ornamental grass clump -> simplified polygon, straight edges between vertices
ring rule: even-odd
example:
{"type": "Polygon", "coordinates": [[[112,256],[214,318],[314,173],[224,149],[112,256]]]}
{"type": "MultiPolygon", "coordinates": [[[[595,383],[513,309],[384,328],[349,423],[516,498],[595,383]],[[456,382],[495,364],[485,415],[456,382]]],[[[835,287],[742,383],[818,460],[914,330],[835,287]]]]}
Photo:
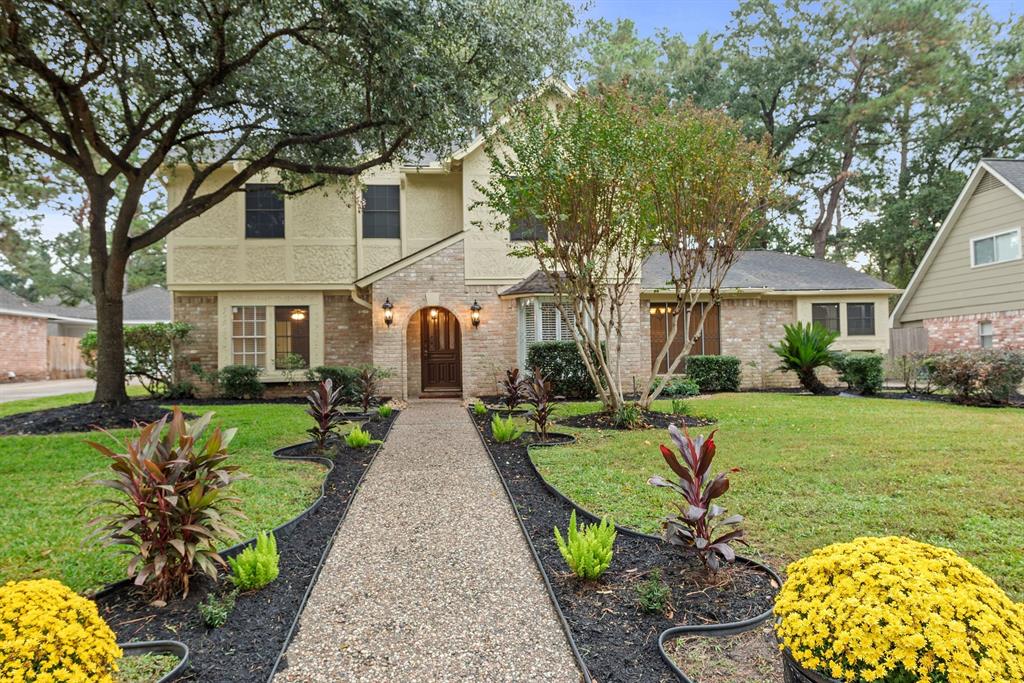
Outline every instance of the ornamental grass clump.
{"type": "Polygon", "coordinates": [[[228,494],[231,485],[243,476],[237,466],[227,464],[228,447],[237,430],[216,428],[204,440],[213,412],[187,424],[179,407],[174,407],[173,415],[141,427],[137,435],[127,438],[124,453],[117,453],[102,444],[87,442],[110,460],[114,479],[96,482],[119,493],[116,498],[103,501],[114,506],[114,511],[90,522],[97,527],[95,534],[108,545],[121,545],[130,556],[127,571],[138,586],[143,586],[155,601],[165,601],[175,595],[187,596],[190,577],[199,570],[216,579],[218,566],[228,566],[215,550],[221,541],[238,538],[238,533],[227,523],[230,516],[241,516],[238,498],[228,494]]]}
{"type": "Polygon", "coordinates": [[[614,543],[617,533],[613,522],[606,517],[596,524],[581,524],[577,528],[576,511],[572,510],[566,537],[564,539],[557,526],[554,530],[555,539],[562,556],[570,568],[578,577],[588,580],[594,580],[602,576],[611,563],[614,543]]]}
{"type": "Polygon", "coordinates": [[[255,544],[248,546],[237,556],[228,560],[232,571],[230,579],[235,586],[241,590],[246,591],[261,589],[276,579],[279,574],[279,564],[280,556],[277,549],[276,538],[272,532],[261,532],[257,535],[255,544]]]}
{"type": "Polygon", "coordinates": [[[697,554],[707,569],[717,571],[723,562],[733,562],[736,556],[731,543],[746,543],[744,530],[738,526],[744,521],[741,515],[728,515],[726,509],[712,502],[729,490],[729,479],[725,472],[713,477],[708,473],[716,451],[713,437],[717,430],[706,437],[691,438],[685,427],[683,432],[673,425],[668,431],[683,457],[681,462],[674,452],[663,444],[660,447],[663,458],[678,478],[678,482],[671,482],[659,476],[650,477],[648,483],[653,486],[668,488],[682,495],[682,501],[673,501],[680,514],[667,516],[662,522],[664,537],[668,543],[697,554]]]}
{"type": "Polygon", "coordinates": [[[777,633],[782,645],[802,667],[851,683],[967,683],[1024,681],[1024,605],[1014,603],[992,580],[954,552],[901,537],[862,537],[848,543],[837,543],[818,550],[787,567],[787,579],[776,599],[777,633]]]}
{"type": "Polygon", "coordinates": [[[118,660],[122,655],[114,633],[100,616],[95,603],[78,595],[58,581],[47,578],[6,583],[0,587],[0,681],[86,681],[100,683],[112,683],[118,660]]]}

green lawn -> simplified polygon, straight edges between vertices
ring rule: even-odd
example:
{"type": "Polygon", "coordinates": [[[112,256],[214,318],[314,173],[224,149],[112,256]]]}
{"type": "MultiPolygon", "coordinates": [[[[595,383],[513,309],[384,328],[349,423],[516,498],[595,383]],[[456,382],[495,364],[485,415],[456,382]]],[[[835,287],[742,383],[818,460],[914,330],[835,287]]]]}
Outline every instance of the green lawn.
{"type": "MultiPolygon", "coordinates": [[[[88,530],[87,521],[96,515],[94,502],[111,493],[84,480],[91,475],[103,471],[108,461],[83,443],[87,437],[102,441],[104,435],[83,433],[40,436],[0,436],[0,583],[13,579],[49,577],[59,579],[77,591],[88,591],[123,577],[124,559],[113,550],[82,544],[88,530]]],[[[260,529],[272,528],[297,514],[316,497],[324,472],[317,464],[274,460],[270,452],[275,448],[304,440],[309,421],[300,404],[259,404],[255,405],[204,406],[187,409],[194,414],[208,410],[216,412],[215,423],[239,428],[230,450],[232,459],[252,478],[239,482],[235,490],[243,500],[243,509],[248,518],[237,525],[244,537],[260,529]]],[[[41,399],[17,402],[19,410],[38,409],[41,399]]],[[[112,435],[121,439],[131,430],[115,430],[112,435]]],[[[0,405],[10,409],[11,403],[0,405]]]]}
{"type": "MultiPolygon", "coordinates": [[[[1019,409],[985,409],[924,402],[754,393],[724,394],[688,402],[693,413],[718,418],[716,471],[739,466],[722,504],[745,517],[753,551],[779,564],[798,558],[817,547],[861,535],[900,534],[955,549],[983,569],[1018,600],[1024,596],[1024,412],[1019,409]]],[[[533,457],[546,478],[568,495],[593,512],[613,515],[619,524],[655,532],[671,493],[645,484],[651,474],[671,475],[659,452],[658,443],[670,441],[664,430],[620,431],[574,430],[580,438],[577,445],[533,450],[533,457]]],[[[562,408],[563,414],[593,411],[597,404],[572,404],[562,408]]],[[[655,408],[668,410],[667,402],[659,402],[655,408]]]]}

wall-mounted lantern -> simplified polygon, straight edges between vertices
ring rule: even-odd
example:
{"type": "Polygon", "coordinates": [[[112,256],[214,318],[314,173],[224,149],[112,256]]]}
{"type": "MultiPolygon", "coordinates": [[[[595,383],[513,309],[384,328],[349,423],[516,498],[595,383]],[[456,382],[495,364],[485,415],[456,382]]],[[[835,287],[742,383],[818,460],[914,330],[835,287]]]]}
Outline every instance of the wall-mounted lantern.
{"type": "Polygon", "coordinates": [[[382,307],[384,314],[384,321],[387,327],[391,326],[393,322],[393,305],[387,297],[382,307]]]}
{"type": "Polygon", "coordinates": [[[437,308],[431,308],[429,314],[432,321],[436,321],[438,318],[439,313],[437,308]]]}
{"type": "Polygon", "coordinates": [[[474,301],[470,308],[471,312],[471,321],[474,328],[478,327],[480,324],[480,312],[482,308],[478,301],[474,299],[474,301]]]}

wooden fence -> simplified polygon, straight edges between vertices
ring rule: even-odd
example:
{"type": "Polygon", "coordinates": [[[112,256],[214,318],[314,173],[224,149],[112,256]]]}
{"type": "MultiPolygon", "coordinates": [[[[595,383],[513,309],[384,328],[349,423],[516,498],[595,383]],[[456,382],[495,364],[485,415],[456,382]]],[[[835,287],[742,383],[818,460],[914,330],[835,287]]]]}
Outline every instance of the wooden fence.
{"type": "Polygon", "coordinates": [[[79,347],[80,337],[50,336],[47,339],[47,351],[49,375],[51,379],[64,379],[85,377],[87,368],[82,357],[79,347]]]}
{"type": "Polygon", "coordinates": [[[889,352],[890,358],[896,358],[913,353],[926,353],[928,349],[928,333],[927,328],[923,327],[914,327],[894,328],[890,329],[890,341],[889,352]]]}

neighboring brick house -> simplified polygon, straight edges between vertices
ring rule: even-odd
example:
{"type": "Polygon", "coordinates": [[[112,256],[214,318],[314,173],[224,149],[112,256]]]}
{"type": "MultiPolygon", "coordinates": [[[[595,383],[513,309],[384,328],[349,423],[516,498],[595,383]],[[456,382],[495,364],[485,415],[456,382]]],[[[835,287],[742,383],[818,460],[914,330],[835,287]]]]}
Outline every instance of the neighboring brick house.
{"type": "MultiPolygon", "coordinates": [[[[173,295],[173,319],[191,323],[195,330],[182,360],[209,370],[235,364],[258,365],[265,383],[281,383],[289,378],[280,365],[292,353],[310,366],[373,363],[393,372],[383,390],[394,397],[493,395],[506,368],[523,365],[527,345],[535,341],[568,337],[532,260],[508,256],[516,239],[528,237],[527,226],[502,226],[479,204],[478,182],[486,181],[490,166],[481,139],[445,159],[424,159],[364,173],[361,189],[280,198],[273,193],[275,176],[268,174],[216,208],[176,230],[168,239],[168,286],[173,295]]],[[[839,264],[767,252],[746,252],[730,274],[723,300],[698,347],[708,353],[736,354],[743,360],[743,382],[748,387],[791,385],[792,377],[781,375],[767,346],[782,337],[782,324],[815,318],[841,332],[837,348],[886,352],[888,297],[899,292],[891,286],[839,264]]],[[[626,318],[628,337],[624,350],[624,375],[645,378],[651,371],[652,338],[664,333],[663,309],[669,299],[664,276],[655,258],[647,264],[626,318]]],[[[178,202],[190,176],[184,167],[168,173],[169,202],[178,202]]]]}
{"type": "Polygon", "coordinates": [[[1024,222],[1024,160],[983,159],[973,172],[935,237],[892,315],[894,349],[932,352],[971,348],[1024,348],[1024,260],[1022,252],[1022,226],[1024,222]]]}
{"type": "Polygon", "coordinates": [[[50,302],[32,303],[4,289],[0,289],[0,382],[23,381],[84,376],[85,369],[77,352],[77,340],[95,325],[94,314],[90,308],[72,308],[50,302]]]}

